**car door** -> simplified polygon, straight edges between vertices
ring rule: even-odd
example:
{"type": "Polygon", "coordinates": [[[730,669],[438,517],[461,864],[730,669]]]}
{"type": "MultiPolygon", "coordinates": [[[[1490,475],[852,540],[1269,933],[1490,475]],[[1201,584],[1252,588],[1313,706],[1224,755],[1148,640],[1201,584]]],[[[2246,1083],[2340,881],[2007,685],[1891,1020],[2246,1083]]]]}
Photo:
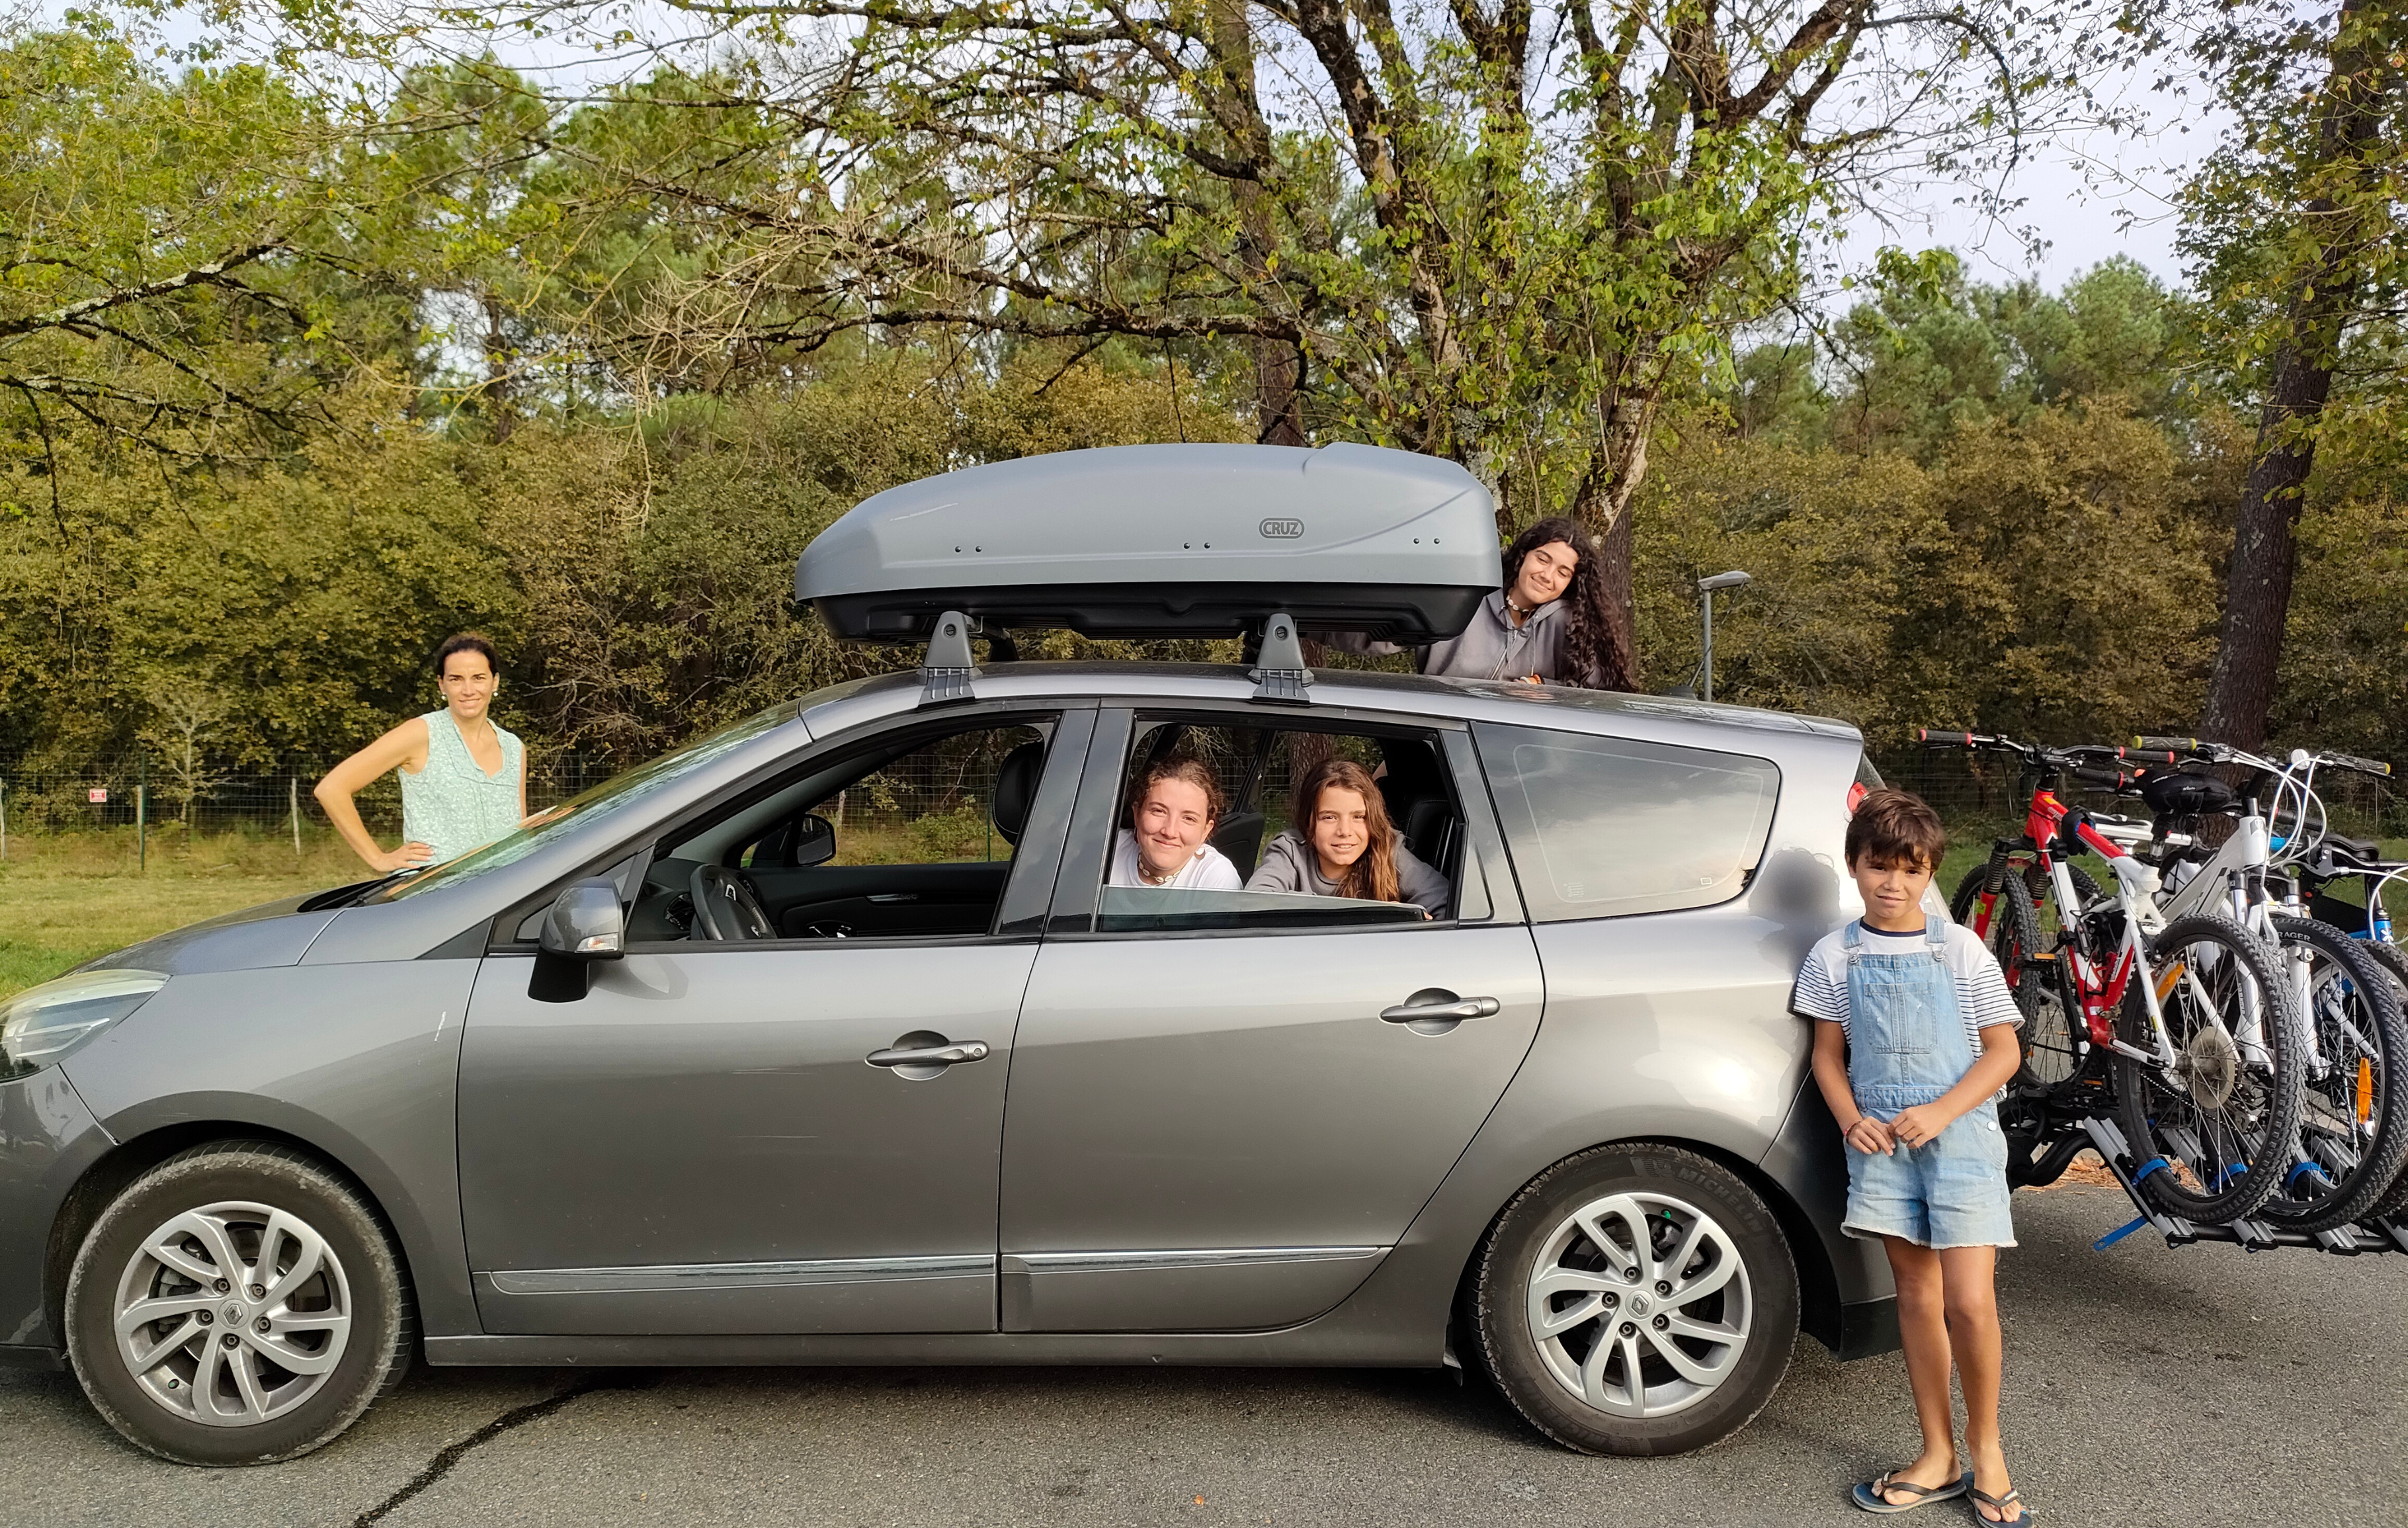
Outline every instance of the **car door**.
{"type": "Polygon", "coordinates": [[[488,957],[472,997],[461,1063],[459,1137],[465,1229],[480,1312],[488,1332],[546,1333],[970,1332],[995,1329],[996,1186],[1005,1085],[1014,1026],[1094,713],[1075,710],[1039,720],[1052,737],[994,924],[976,935],[775,939],[749,944],[632,939],[624,959],[602,964],[582,999],[545,1003],[528,996],[533,958],[511,951],[488,957]],[[895,1050],[924,1054],[952,1045],[954,1058],[896,1065],[895,1050]]]}
{"type": "Polygon", "coordinates": [[[1133,717],[1110,710],[1099,719],[1048,932],[1034,966],[1015,1046],[1005,1140],[1000,1241],[1006,1331],[1255,1330],[1302,1321],[1338,1304],[1379,1264],[1463,1150],[1528,1050],[1541,1015],[1541,970],[1465,737],[1433,736],[1455,781],[1469,831],[1456,887],[1460,917],[1442,923],[1181,929],[1175,916],[1134,920],[1144,931],[1117,931],[1098,887],[1119,806],[1133,717]]]}

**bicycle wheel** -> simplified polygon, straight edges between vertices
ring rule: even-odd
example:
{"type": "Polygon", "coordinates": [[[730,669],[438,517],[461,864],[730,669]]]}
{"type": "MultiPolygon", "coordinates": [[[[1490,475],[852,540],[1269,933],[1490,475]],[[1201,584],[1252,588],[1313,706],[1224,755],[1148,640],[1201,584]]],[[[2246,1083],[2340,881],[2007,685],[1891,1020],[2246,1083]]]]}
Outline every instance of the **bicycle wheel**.
{"type": "MultiPolygon", "coordinates": [[[[2365,953],[2374,958],[2394,981],[2394,996],[2401,1001],[2404,1014],[2408,1014],[2408,952],[2388,942],[2368,941],[2360,944],[2365,953]]],[[[2397,1217],[2408,1212],[2408,1166],[2403,1166],[2390,1188],[2369,1212],[2369,1218],[2397,1217]]]]}
{"type": "Polygon", "coordinates": [[[2303,1094],[2303,1118],[2295,1161],[2285,1172],[2283,1185],[2259,1211],[2264,1218],[2283,1228],[2314,1232],[2349,1224],[2366,1215],[2389,1190],[2408,1152],[2408,1076],[2399,1065],[2408,1055],[2408,1027],[2390,974],[2362,944],[2329,925],[2305,918],[2278,916],[2272,920],[2286,959],[2307,963],[2304,1016],[2315,1044],[2303,1094]]]}
{"type": "Polygon", "coordinates": [[[2133,975],[2116,1022],[2120,1040],[2151,1055],[2146,1060],[2117,1053],[2114,1068],[2121,1117],[2143,1193],[2164,1212],[2201,1223],[2221,1224],[2250,1215],[2280,1189],[2300,1125],[2304,1079],[2302,1031],[2278,956],[2228,918],[2201,915],[2176,919],[2149,942],[2144,967],[2133,975]],[[2155,1060],[2158,1043],[2138,984],[2145,980],[2157,991],[2173,1053],[2171,1065],[2155,1060]]]}

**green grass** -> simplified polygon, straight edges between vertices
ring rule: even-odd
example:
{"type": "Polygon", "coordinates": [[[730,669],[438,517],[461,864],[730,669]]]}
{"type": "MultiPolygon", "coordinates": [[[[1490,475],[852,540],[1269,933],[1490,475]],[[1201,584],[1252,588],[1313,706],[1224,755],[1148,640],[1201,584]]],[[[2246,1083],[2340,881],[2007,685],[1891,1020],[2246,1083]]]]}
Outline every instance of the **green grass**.
{"type": "Polygon", "coordinates": [[[139,868],[136,843],[130,829],[9,838],[7,860],[0,861],[0,997],[49,979],[90,959],[209,916],[364,878],[370,872],[329,833],[305,834],[303,851],[296,855],[290,838],[237,832],[187,837],[171,825],[151,830],[147,869],[139,868]]]}

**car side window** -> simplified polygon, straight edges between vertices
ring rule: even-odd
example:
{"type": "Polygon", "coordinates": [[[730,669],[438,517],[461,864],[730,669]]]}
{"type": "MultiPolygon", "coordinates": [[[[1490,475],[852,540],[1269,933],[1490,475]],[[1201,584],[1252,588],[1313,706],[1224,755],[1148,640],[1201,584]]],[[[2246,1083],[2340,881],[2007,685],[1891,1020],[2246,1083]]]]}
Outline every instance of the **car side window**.
{"type": "Polygon", "coordinates": [[[986,934],[992,928],[1046,757],[1051,724],[1015,723],[918,734],[812,764],[780,785],[660,843],[628,921],[630,944],[708,940],[710,930],[695,914],[697,870],[734,873],[758,905],[771,937],[787,940],[958,937],[986,934]]]}
{"type": "Polygon", "coordinates": [[[1472,730],[1533,919],[1543,922],[1597,918],[1710,906],[1740,895],[1763,855],[1779,790],[1779,771],[1770,760],[1722,752],[1516,726],[1475,724],[1472,730]]]}
{"type": "Polygon", "coordinates": [[[1154,718],[1140,720],[1125,765],[1097,909],[1096,932],[1124,934],[1427,926],[1455,917],[1464,831],[1443,752],[1436,735],[1273,728],[1154,718]],[[1197,783],[1210,777],[1221,805],[1207,835],[1182,854],[1168,847],[1169,829],[1141,843],[1144,784],[1162,766],[1184,766],[1187,796],[1205,800],[1197,783]],[[1322,781],[1323,816],[1347,819],[1323,828],[1328,854],[1316,842],[1312,803],[1299,806],[1297,792],[1309,781],[1322,781]],[[1363,850],[1383,832],[1385,883],[1363,850]],[[1165,886],[1154,882],[1168,868],[1190,868],[1165,886]]]}

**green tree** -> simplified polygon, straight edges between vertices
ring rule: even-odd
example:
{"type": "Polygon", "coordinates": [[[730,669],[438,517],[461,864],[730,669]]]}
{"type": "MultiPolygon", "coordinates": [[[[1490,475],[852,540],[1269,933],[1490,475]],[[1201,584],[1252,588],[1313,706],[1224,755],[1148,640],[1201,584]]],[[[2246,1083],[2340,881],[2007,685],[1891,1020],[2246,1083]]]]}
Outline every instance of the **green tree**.
{"type": "Polygon", "coordinates": [[[126,37],[90,19],[80,29],[16,35],[0,45],[0,232],[8,252],[0,271],[0,429],[51,452],[63,432],[85,426],[187,458],[256,450],[261,428],[285,435],[309,418],[308,396],[324,376],[301,268],[325,256],[338,195],[324,173],[333,136],[322,114],[266,67],[193,68],[172,81],[152,77],[126,37]]]}
{"type": "MultiPolygon", "coordinates": [[[[639,331],[652,375],[691,375],[728,356],[810,353],[848,333],[917,328],[1047,340],[1247,348],[1263,437],[1301,428],[1454,456],[1498,486],[1512,518],[1567,508],[1608,534],[1612,574],[1627,579],[1625,517],[1658,411],[1718,368],[1733,329],[1763,315],[1794,287],[1799,249],[1853,174],[1935,148],[1975,155],[2042,115],[2084,50],[2084,14],[2063,9],[2036,30],[2014,7],[1984,4],[1892,20],[1868,0],[1728,10],[1697,0],[1609,7],[1570,0],[1544,13],[1529,0],[1394,12],[1384,0],[1223,3],[859,6],[853,0],[776,0],[763,7],[677,6],[731,61],[709,79],[664,70],[621,95],[689,107],[691,149],[645,162],[595,151],[585,162],[712,233],[681,280],[652,287],[639,331]]],[[[544,6],[496,10],[494,23],[624,25],[618,14],[544,6]]],[[[1627,628],[1617,631],[1619,668],[1636,672],[1627,628]]]]}
{"type": "Polygon", "coordinates": [[[2408,373],[2398,324],[2408,233],[2401,215],[2408,149],[2408,11],[2381,0],[2344,0],[2330,20],[2302,18],[2290,7],[2255,0],[2230,5],[2196,50],[2244,135],[2211,158],[2186,195],[2185,248],[2199,265],[2215,337],[2258,403],[2258,435],[2227,564],[2223,629],[2200,725],[2204,733],[2252,747],[2263,741],[2275,696],[2298,559],[2294,535],[2337,377],[2354,370],[2358,390],[2389,391],[2408,373]]]}

